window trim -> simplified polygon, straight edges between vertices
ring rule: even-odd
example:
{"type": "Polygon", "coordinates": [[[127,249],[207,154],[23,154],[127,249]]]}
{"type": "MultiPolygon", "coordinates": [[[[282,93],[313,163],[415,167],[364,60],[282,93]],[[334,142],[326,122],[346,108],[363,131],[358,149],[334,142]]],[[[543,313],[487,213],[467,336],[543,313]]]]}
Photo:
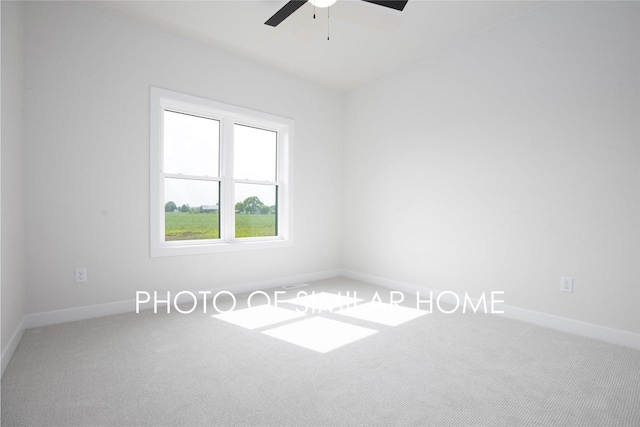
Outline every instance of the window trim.
{"type": "Polygon", "coordinates": [[[150,96],[150,256],[154,257],[201,254],[208,253],[289,247],[293,245],[293,196],[292,173],[294,120],[249,109],[155,87],[150,87],[150,96]],[[220,185],[219,215],[220,221],[220,239],[180,241],[164,241],[164,206],[163,139],[162,117],[165,109],[202,116],[220,121],[219,179],[220,185]],[[278,208],[277,219],[278,236],[270,237],[232,238],[235,227],[235,211],[234,188],[236,181],[233,175],[233,133],[235,124],[250,126],[277,132],[277,204],[278,208]]]}

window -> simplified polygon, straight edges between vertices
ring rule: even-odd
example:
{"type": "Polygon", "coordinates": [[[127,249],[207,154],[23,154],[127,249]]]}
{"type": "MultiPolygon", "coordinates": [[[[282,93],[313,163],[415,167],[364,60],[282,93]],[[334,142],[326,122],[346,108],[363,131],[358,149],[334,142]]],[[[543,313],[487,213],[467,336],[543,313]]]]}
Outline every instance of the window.
{"type": "Polygon", "coordinates": [[[180,255],[236,250],[273,248],[292,245],[291,229],[292,225],[291,156],[293,121],[263,113],[157,88],[151,88],[150,137],[150,228],[151,256],[180,255]]]}

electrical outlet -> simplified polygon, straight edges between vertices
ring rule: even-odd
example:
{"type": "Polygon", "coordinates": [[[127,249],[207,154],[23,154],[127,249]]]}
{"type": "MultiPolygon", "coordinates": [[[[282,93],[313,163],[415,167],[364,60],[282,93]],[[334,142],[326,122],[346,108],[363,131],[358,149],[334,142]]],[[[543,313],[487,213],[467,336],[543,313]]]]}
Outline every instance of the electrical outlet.
{"type": "Polygon", "coordinates": [[[561,282],[560,291],[563,292],[573,293],[573,291],[574,279],[570,277],[561,277],[561,282]]]}
{"type": "Polygon", "coordinates": [[[82,283],[87,281],[87,272],[85,268],[76,268],[75,271],[75,282],[78,283],[82,283]]]}

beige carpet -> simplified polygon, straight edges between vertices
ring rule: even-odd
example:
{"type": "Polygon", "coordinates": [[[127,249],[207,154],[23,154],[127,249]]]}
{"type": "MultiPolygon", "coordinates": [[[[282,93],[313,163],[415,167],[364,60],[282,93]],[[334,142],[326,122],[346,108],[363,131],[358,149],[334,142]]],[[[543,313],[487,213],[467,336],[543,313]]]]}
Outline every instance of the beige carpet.
{"type": "MultiPolygon", "coordinates": [[[[2,380],[2,426],[86,426],[339,425],[586,425],[640,425],[640,352],[488,315],[457,315],[429,314],[397,326],[387,326],[334,314],[314,315],[376,330],[377,333],[324,354],[309,350],[261,333],[272,326],[250,330],[197,312],[190,315],[127,314],[27,330],[2,380]]],[[[312,284],[311,289],[331,292],[355,290],[366,300],[376,288],[384,295],[389,291],[343,279],[333,279],[312,284]]]]}

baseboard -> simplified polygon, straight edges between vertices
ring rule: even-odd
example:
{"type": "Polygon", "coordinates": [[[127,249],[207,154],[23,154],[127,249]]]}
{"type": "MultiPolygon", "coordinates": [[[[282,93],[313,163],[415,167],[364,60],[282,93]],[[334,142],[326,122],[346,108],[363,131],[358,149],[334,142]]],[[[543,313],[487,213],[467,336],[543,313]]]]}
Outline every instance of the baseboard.
{"type": "MultiPolygon", "coordinates": [[[[504,313],[495,315],[507,318],[589,338],[613,344],[620,345],[640,350],[640,335],[625,331],[562,317],[501,304],[500,308],[504,313]]],[[[436,297],[443,291],[398,281],[349,270],[343,270],[343,277],[352,279],[411,294],[418,292],[425,295],[431,293],[436,297]]],[[[455,301],[453,296],[445,293],[441,301],[450,303],[455,301]]]]}
{"type": "Polygon", "coordinates": [[[3,375],[24,333],[25,329],[25,322],[23,318],[18,325],[14,332],[10,338],[6,347],[2,352],[1,357],[1,372],[0,376],[3,375]]]}
{"type": "MultiPolygon", "coordinates": [[[[640,335],[629,332],[562,317],[505,305],[499,306],[504,312],[501,316],[552,329],[640,350],[640,335]]],[[[3,374],[26,329],[118,314],[134,312],[136,308],[135,299],[125,301],[72,308],[26,315],[14,332],[6,348],[2,353],[2,372],[3,374]]],[[[431,292],[436,296],[443,291],[348,270],[329,270],[325,271],[245,283],[231,286],[224,289],[238,294],[257,290],[261,290],[303,282],[327,279],[340,276],[411,294],[418,292],[425,295],[431,292]]],[[[453,297],[446,294],[442,299],[443,302],[454,302],[453,297]]],[[[213,293],[222,290],[219,288],[210,290],[213,293]]]]}
{"type": "MultiPolygon", "coordinates": [[[[24,325],[26,329],[39,327],[68,322],[108,316],[118,314],[135,312],[136,308],[136,300],[131,300],[86,306],[60,310],[30,314],[25,316],[24,325]]],[[[260,281],[250,282],[234,285],[222,288],[208,290],[214,294],[223,289],[237,294],[287,285],[308,281],[321,280],[336,277],[342,275],[342,270],[329,270],[327,271],[317,272],[260,281]]],[[[188,299],[184,299],[177,302],[188,302],[188,299]]],[[[151,308],[150,303],[142,308],[151,308]]]]}
{"type": "Polygon", "coordinates": [[[101,317],[135,311],[135,300],[128,300],[119,302],[100,304],[38,313],[29,314],[25,316],[25,325],[26,329],[34,328],[56,324],[101,317]]]}

